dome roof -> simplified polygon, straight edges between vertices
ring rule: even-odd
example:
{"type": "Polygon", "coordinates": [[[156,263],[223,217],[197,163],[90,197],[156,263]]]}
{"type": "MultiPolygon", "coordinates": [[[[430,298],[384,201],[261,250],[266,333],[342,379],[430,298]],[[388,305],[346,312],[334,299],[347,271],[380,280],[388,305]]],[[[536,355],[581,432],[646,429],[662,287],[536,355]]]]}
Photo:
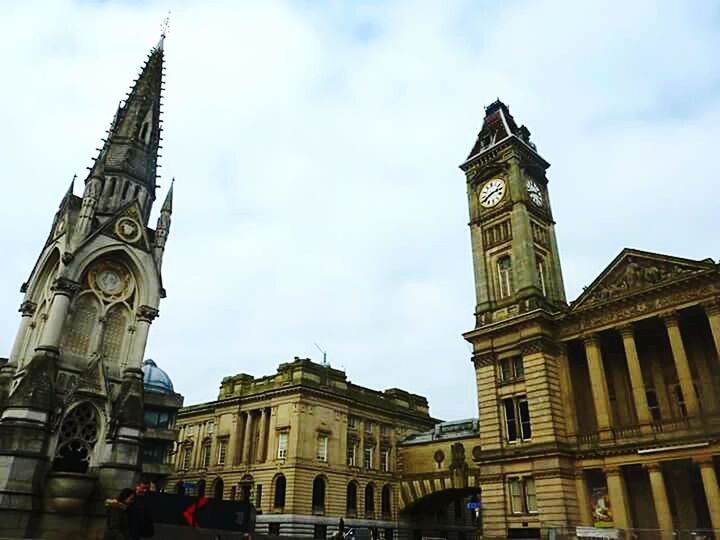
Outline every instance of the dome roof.
{"type": "Polygon", "coordinates": [[[148,359],[143,362],[144,380],[144,387],[145,391],[166,394],[175,392],[174,390],[172,382],[168,375],[161,369],[157,365],[152,359],[148,359]]]}

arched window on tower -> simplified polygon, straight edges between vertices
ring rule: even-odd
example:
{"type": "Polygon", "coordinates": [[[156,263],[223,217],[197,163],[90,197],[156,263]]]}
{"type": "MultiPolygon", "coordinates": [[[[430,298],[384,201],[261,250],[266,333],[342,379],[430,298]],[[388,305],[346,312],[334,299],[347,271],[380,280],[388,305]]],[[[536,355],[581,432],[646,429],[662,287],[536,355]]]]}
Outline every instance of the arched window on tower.
{"type": "Polygon", "coordinates": [[[223,500],[224,485],[224,481],[220,478],[216,478],[213,483],[213,497],[218,500],[223,500]]]}
{"type": "Polygon", "coordinates": [[[321,514],[325,512],[325,481],[322,476],[318,476],[313,480],[312,503],[312,512],[315,514],[321,514]]]}
{"type": "Polygon", "coordinates": [[[148,144],[149,140],[149,122],[145,121],[142,126],[140,135],[140,139],[146,144],[148,144]]]}
{"type": "Polygon", "coordinates": [[[513,292],[512,265],[510,256],[506,255],[499,258],[497,262],[497,268],[499,284],[499,298],[505,298],[511,296],[513,292]]]}
{"type": "Polygon", "coordinates": [[[121,304],[117,304],[109,308],[105,320],[105,328],[103,334],[103,345],[101,349],[109,365],[119,365],[122,370],[126,365],[126,361],[121,355],[125,338],[128,332],[128,324],[129,324],[127,308],[121,304]]]}
{"type": "Polygon", "coordinates": [[[285,506],[286,484],[286,478],[281,474],[275,478],[274,487],[274,496],[273,505],[274,509],[278,510],[282,510],[285,506]]]}

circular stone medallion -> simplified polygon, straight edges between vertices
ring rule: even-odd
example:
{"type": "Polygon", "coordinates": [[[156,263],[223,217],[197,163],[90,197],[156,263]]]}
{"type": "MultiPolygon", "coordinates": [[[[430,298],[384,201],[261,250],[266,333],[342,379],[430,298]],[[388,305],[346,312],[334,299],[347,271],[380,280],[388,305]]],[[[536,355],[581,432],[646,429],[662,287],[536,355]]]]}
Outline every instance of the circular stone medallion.
{"type": "Polygon", "coordinates": [[[140,238],[141,232],[139,223],[133,219],[128,217],[124,217],[119,219],[115,226],[115,231],[119,237],[127,242],[135,242],[140,238]]]}

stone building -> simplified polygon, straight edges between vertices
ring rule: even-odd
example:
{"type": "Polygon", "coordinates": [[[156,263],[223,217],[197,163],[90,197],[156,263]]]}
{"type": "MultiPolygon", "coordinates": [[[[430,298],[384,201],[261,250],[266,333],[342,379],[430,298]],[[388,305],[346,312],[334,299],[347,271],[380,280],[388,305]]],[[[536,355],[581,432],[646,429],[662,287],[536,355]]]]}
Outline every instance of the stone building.
{"type": "Polygon", "coordinates": [[[0,537],[89,538],[94,526],[102,526],[103,499],[135,484],[140,475],[143,422],[143,380],[142,363],[149,330],[165,291],[162,284],[161,267],[172,211],[172,188],[168,192],[155,229],[148,226],[157,190],[157,160],[161,137],[160,103],[162,83],[163,47],[162,40],[150,54],[127,98],[118,108],[103,145],[85,181],[83,197],[74,196],[72,184],[61,201],[48,236],[28,280],[21,286],[20,325],[8,361],[0,365],[0,537]]]}
{"type": "Polygon", "coordinates": [[[178,415],[179,443],[175,464],[177,472],[168,482],[178,492],[191,492],[224,499],[247,499],[253,501],[259,513],[258,532],[323,537],[337,529],[341,517],[346,525],[374,527],[387,539],[395,534],[399,502],[398,481],[400,474],[397,458],[398,442],[409,433],[428,430],[437,422],[430,417],[426,398],[398,389],[376,391],[353,384],[342,371],[303,358],[279,366],[276,374],[260,378],[242,374],[223,379],[217,401],[182,408],[178,415]]]}
{"type": "Polygon", "coordinates": [[[171,378],[151,359],[146,359],[143,364],[144,377],[143,381],[144,391],[144,429],[142,447],[143,454],[142,461],[142,479],[151,484],[151,490],[165,491],[167,478],[175,471],[172,462],[177,439],[178,431],[175,426],[177,414],[183,403],[183,396],[175,392],[171,378]]]}
{"type": "Polygon", "coordinates": [[[476,295],[475,328],[463,336],[472,344],[480,425],[476,436],[470,430],[454,443],[432,440],[401,447],[401,508],[406,514],[432,497],[458,498],[478,494],[482,504],[482,533],[486,536],[534,537],[552,528],[593,525],[626,529],[720,529],[720,495],[717,478],[720,449],[720,381],[718,377],[720,342],[720,266],[711,259],[693,260],[630,249],[624,249],[574,302],[566,302],[546,172],[549,166],[530,139],[529,129],[516,124],[506,105],[498,101],[487,107],[484,123],[470,155],[460,168],[466,174],[476,295]]]}

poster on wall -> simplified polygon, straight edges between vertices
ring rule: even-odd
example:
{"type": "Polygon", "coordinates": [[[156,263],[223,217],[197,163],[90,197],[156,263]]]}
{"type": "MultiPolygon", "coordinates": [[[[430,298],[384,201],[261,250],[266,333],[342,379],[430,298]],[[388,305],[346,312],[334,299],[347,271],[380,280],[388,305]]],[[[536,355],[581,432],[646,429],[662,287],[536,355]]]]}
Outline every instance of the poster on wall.
{"type": "Polygon", "coordinates": [[[594,527],[605,528],[609,528],[614,526],[607,487],[602,487],[600,488],[593,488],[591,495],[591,507],[594,527]]]}

